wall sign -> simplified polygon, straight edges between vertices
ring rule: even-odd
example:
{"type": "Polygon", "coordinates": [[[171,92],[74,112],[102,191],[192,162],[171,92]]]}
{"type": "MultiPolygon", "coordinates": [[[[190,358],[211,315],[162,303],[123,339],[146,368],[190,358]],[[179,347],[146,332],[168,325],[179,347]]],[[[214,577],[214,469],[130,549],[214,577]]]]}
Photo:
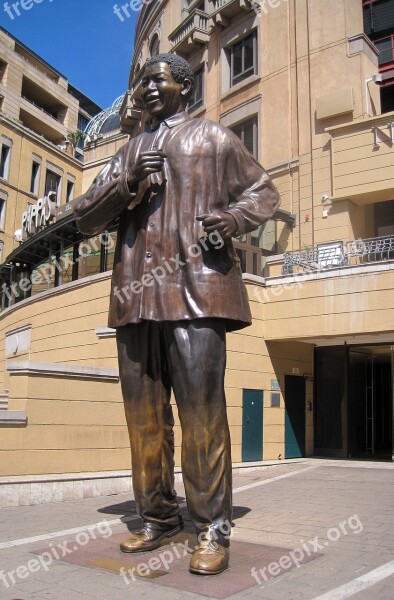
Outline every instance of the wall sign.
{"type": "Polygon", "coordinates": [[[48,196],[38,199],[35,205],[29,204],[26,211],[22,215],[22,239],[25,240],[33,235],[37,233],[53,220],[56,214],[56,202],[52,198],[57,196],[54,192],[49,192],[48,196]]]}

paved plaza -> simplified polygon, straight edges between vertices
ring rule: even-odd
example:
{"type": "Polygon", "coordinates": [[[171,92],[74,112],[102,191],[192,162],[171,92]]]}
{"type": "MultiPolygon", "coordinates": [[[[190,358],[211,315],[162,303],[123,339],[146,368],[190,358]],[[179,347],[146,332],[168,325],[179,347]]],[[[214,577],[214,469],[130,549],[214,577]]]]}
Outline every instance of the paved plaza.
{"type": "Polygon", "coordinates": [[[206,599],[215,598],[278,600],[340,600],[345,598],[391,600],[394,595],[394,464],[313,459],[301,459],[245,469],[236,469],[234,473],[234,526],[232,536],[230,569],[219,576],[204,577],[188,574],[188,564],[196,539],[188,517],[182,485],[178,484],[177,489],[185,522],[185,530],[170,540],[165,540],[155,552],[135,555],[122,554],[118,549],[119,541],[140,524],[131,495],[103,496],[76,501],[0,509],[0,600],[7,600],[115,600],[146,598],[150,600],[206,599]]]}

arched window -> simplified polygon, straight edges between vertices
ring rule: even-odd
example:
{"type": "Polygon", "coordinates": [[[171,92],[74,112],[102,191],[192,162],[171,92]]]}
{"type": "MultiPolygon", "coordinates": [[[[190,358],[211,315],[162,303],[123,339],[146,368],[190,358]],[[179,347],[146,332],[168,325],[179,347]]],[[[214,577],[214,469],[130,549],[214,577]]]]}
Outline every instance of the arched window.
{"type": "Polygon", "coordinates": [[[149,49],[150,51],[150,56],[152,57],[158,54],[159,54],[159,49],[160,43],[158,34],[155,34],[152,39],[150,45],[149,49]]]}

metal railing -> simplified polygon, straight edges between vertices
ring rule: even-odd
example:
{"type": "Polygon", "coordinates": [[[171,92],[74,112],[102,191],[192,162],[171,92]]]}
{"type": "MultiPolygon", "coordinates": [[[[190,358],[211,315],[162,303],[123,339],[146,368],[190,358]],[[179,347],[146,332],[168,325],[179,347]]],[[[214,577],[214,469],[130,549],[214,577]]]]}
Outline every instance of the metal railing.
{"type": "Polygon", "coordinates": [[[310,248],[297,252],[288,252],[284,254],[284,263],[282,267],[282,274],[288,274],[299,272],[312,272],[332,268],[340,268],[346,266],[354,266],[388,260],[394,260],[394,235],[350,241],[344,244],[341,242],[335,242],[319,244],[314,248],[310,248]]]}
{"type": "Polygon", "coordinates": [[[38,105],[34,102],[25,96],[23,95],[21,95],[22,98],[27,101],[27,102],[43,112],[48,116],[52,118],[58,122],[62,124],[64,124],[63,123],[56,114],[56,115],[49,112],[42,107],[38,105]]]}

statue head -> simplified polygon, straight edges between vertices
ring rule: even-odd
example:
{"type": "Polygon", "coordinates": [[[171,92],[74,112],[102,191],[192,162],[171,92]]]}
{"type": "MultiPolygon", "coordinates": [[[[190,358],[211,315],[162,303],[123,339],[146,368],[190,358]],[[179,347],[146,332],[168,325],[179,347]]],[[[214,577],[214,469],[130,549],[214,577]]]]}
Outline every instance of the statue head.
{"type": "Polygon", "coordinates": [[[151,116],[159,120],[163,120],[185,109],[189,98],[193,90],[194,78],[194,74],[188,62],[179,56],[172,54],[159,54],[149,59],[145,64],[142,79],[142,91],[141,96],[144,102],[146,108],[151,116]]]}

